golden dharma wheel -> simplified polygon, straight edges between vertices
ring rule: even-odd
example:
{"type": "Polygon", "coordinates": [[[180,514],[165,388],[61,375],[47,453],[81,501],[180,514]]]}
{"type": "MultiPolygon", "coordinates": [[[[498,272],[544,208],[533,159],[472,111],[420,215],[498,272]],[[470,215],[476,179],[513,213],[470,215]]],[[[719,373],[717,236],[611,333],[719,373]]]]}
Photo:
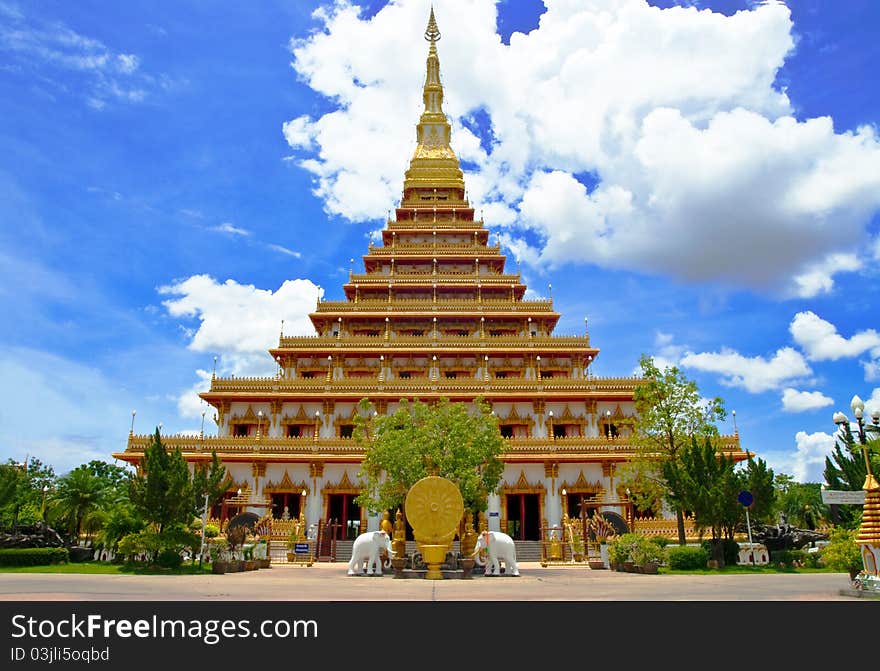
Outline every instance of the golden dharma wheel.
{"type": "Polygon", "coordinates": [[[428,476],[415,483],[408,492],[404,503],[406,518],[412,526],[415,533],[424,538],[440,538],[448,535],[456,530],[464,512],[464,502],[458,487],[450,480],[436,476],[428,476]]]}

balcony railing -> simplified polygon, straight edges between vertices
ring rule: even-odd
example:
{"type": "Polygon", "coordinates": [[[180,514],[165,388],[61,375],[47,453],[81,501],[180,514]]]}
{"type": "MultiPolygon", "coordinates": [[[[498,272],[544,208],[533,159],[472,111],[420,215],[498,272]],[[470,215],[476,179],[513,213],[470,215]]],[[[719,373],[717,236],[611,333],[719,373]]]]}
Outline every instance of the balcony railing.
{"type": "Polygon", "coordinates": [[[438,331],[437,338],[433,337],[431,325],[426,323],[423,336],[399,335],[392,332],[388,340],[382,335],[369,336],[363,335],[353,336],[344,334],[340,336],[333,335],[323,336],[285,336],[280,339],[279,348],[271,350],[273,355],[282,353],[282,349],[344,348],[361,346],[390,348],[439,347],[471,348],[487,344],[492,348],[556,348],[589,347],[591,342],[588,336],[540,336],[510,335],[494,336],[487,333],[481,338],[478,334],[466,336],[443,334],[438,331]]]}
{"type": "Polygon", "coordinates": [[[578,392],[586,396],[608,392],[631,393],[643,382],[643,378],[597,378],[593,377],[581,379],[559,378],[533,379],[524,377],[483,380],[478,378],[458,377],[452,379],[441,376],[437,378],[402,379],[396,378],[385,381],[361,378],[328,380],[319,374],[312,378],[247,377],[213,378],[209,392],[225,392],[258,393],[272,392],[281,394],[295,392],[371,395],[377,393],[399,393],[406,396],[423,394],[428,395],[459,395],[471,393],[475,396],[490,393],[528,392],[533,393],[578,392]]]}
{"type": "MultiPolygon", "coordinates": [[[[161,436],[163,445],[168,449],[179,449],[185,454],[210,454],[213,450],[219,454],[316,455],[343,455],[357,457],[364,455],[364,450],[351,438],[287,438],[263,436],[233,437],[174,435],[161,436]]],[[[583,437],[558,439],[513,437],[504,439],[505,445],[502,452],[502,459],[528,455],[545,455],[549,458],[570,455],[590,455],[603,454],[624,456],[633,454],[636,450],[627,438],[583,437]]],[[[141,454],[151,443],[153,435],[130,435],[124,454],[141,454]]],[[[740,446],[738,435],[720,436],[721,448],[723,452],[746,457],[740,446]]]]}

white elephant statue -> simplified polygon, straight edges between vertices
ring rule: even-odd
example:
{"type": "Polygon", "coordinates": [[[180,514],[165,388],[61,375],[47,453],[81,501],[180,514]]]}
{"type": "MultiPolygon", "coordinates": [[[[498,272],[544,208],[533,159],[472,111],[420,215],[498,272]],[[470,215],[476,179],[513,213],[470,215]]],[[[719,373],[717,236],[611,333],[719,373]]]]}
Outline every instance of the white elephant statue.
{"type": "Polygon", "coordinates": [[[352,553],[348,568],[348,575],[354,575],[362,573],[366,569],[366,575],[374,575],[374,568],[380,576],[383,571],[383,567],[380,555],[387,554],[386,568],[390,567],[390,559],[392,555],[391,538],[386,532],[381,530],[362,533],[356,538],[352,547],[352,553]]]}
{"type": "Polygon", "coordinates": [[[516,553],[514,541],[510,536],[504,533],[495,531],[484,531],[479,534],[476,544],[474,557],[477,564],[484,565],[480,560],[480,552],[485,549],[488,556],[488,563],[485,571],[485,575],[501,575],[501,561],[505,566],[505,575],[519,576],[516,560],[516,553]]]}

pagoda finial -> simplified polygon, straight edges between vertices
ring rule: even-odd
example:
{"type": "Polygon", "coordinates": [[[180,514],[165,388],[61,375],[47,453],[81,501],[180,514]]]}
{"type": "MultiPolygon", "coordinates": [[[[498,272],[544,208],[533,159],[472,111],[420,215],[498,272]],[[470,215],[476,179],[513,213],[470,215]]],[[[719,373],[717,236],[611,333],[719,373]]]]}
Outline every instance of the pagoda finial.
{"type": "Polygon", "coordinates": [[[407,194],[413,193],[413,189],[432,188],[438,192],[450,190],[454,193],[461,193],[464,189],[463,175],[457,158],[450,144],[451,136],[451,127],[443,110],[444,90],[440,75],[440,66],[436,44],[441,36],[432,6],[424,36],[430,44],[427,57],[423,97],[424,108],[417,125],[417,145],[405,175],[403,207],[410,207],[413,202],[407,194]]]}
{"type": "Polygon", "coordinates": [[[432,5],[431,7],[428,25],[425,34],[425,39],[433,44],[441,39],[441,34],[437,26],[432,5]]]}

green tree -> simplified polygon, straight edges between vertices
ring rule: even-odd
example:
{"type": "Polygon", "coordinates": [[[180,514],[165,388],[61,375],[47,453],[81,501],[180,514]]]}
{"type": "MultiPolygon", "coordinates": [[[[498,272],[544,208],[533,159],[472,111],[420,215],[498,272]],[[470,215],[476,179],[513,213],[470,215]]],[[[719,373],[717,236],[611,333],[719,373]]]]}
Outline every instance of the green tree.
{"type": "Polygon", "coordinates": [[[4,464],[0,464],[0,527],[15,530],[20,523],[30,524],[45,520],[45,507],[47,492],[51,491],[55,478],[54,471],[51,466],[45,465],[38,458],[32,457],[21,463],[10,459],[4,464]]]}
{"type": "Polygon", "coordinates": [[[106,502],[109,488],[107,481],[96,475],[87,465],[81,465],[58,479],[55,491],[49,505],[50,512],[59,527],[72,534],[75,542],[79,540],[85,522],[90,532],[99,526],[99,519],[96,514],[106,502]]]}
{"type": "MultiPolygon", "coordinates": [[[[867,471],[861,444],[856,439],[852,432],[849,421],[840,425],[840,429],[835,435],[835,444],[830,456],[826,456],[824,474],[825,481],[829,489],[834,490],[857,491],[863,489],[867,471]]],[[[840,525],[849,528],[857,528],[861,520],[861,506],[842,505],[837,507],[836,514],[840,525]]],[[[867,449],[872,471],[875,475],[880,472],[880,440],[868,441],[867,449]]]]}
{"type": "Polygon", "coordinates": [[[149,446],[145,449],[142,464],[142,473],[132,478],[130,486],[130,498],[139,514],[147,521],[155,526],[160,535],[164,530],[181,524],[187,524],[195,514],[196,508],[193,486],[187,464],[178,447],[169,452],[162,443],[158,427],[149,446]]]}
{"type": "Polygon", "coordinates": [[[776,491],[776,501],[774,507],[775,516],[784,515],[787,522],[799,528],[814,528],[824,520],[829,519],[829,508],[821,500],[821,483],[799,483],[792,477],[786,474],[777,474],[774,480],[774,487],[776,491]]]}
{"type": "Polygon", "coordinates": [[[740,483],[740,489],[748,491],[752,494],[754,502],[749,511],[750,520],[759,523],[770,523],[774,518],[776,491],[774,484],[774,473],[762,458],[755,459],[750,456],[743,469],[739,471],[740,483]]]}
{"type": "Polygon", "coordinates": [[[687,509],[693,512],[696,527],[701,530],[710,528],[716,559],[723,560],[721,541],[726,538],[732,541],[735,528],[743,513],[736,497],[741,488],[741,479],[735,471],[735,461],[718,451],[711,436],[705,436],[701,445],[693,436],[690,445],[680,448],[676,461],[668,460],[663,462],[662,468],[663,476],[670,488],[670,503],[681,509],[687,509]]]}
{"type": "MultiPolygon", "coordinates": [[[[646,477],[665,477],[667,463],[673,467],[672,473],[678,465],[682,451],[693,443],[691,439],[718,436],[718,431],[714,422],[723,420],[726,415],[722,400],[717,397],[706,403],[701,398],[696,383],[687,379],[677,367],[667,367],[662,371],[657,368],[652,358],[644,355],[639,360],[642,376],[646,379],[645,383],[637,386],[634,395],[634,404],[637,415],[632,442],[639,452],[636,461],[642,463],[633,467],[646,477]]],[[[664,484],[668,492],[667,500],[676,512],[679,544],[685,544],[683,493],[675,490],[675,484],[666,480],[664,484]]]]}
{"type": "Polygon", "coordinates": [[[366,479],[366,486],[356,502],[372,510],[394,509],[401,506],[410,487],[422,478],[432,474],[447,478],[458,485],[466,508],[474,512],[486,510],[488,494],[494,491],[500,479],[503,465],[499,458],[504,444],[496,418],[482,399],[475,399],[476,412],[470,412],[465,404],[442,399],[432,406],[416,400],[412,402],[402,399],[396,412],[392,415],[378,416],[373,413],[369,401],[365,399],[359,403],[359,415],[356,419],[354,438],[366,450],[360,476],[366,479]]]}
{"type": "Polygon", "coordinates": [[[209,497],[207,503],[208,509],[223,498],[229,478],[227,471],[217,456],[216,451],[212,451],[210,464],[200,464],[195,467],[192,477],[192,486],[195,510],[203,511],[205,506],[205,496],[209,497]]]}

